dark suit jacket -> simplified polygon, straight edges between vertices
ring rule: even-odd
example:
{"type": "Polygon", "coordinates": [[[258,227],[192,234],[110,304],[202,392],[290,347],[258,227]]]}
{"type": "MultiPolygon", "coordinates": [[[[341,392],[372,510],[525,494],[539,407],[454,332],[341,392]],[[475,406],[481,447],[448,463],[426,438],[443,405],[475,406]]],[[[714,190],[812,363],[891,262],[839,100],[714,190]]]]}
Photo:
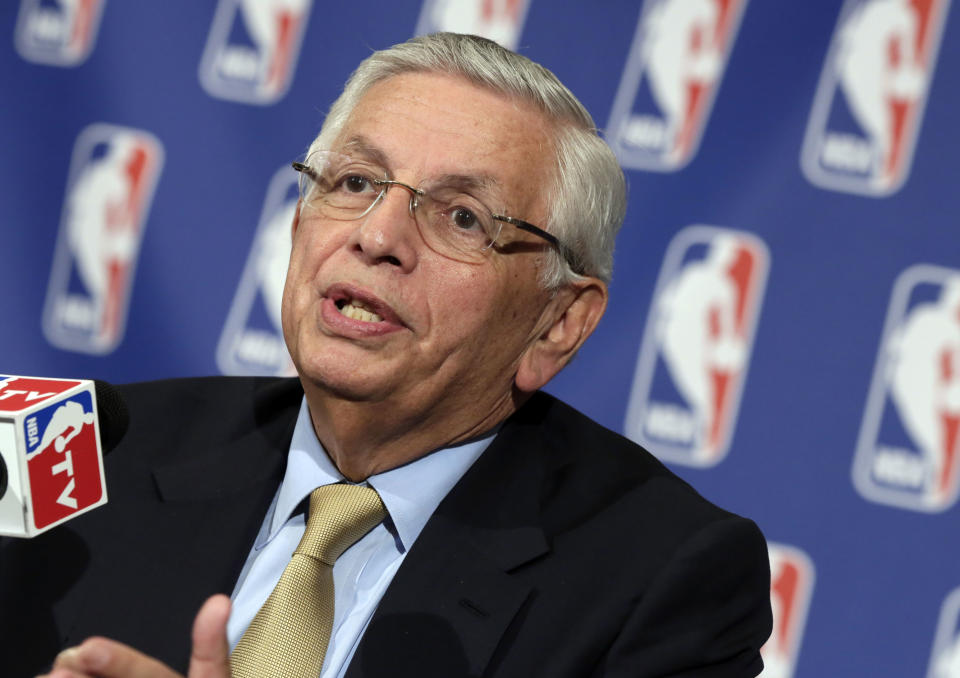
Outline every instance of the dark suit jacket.
{"type": "MultiPolygon", "coordinates": [[[[645,451],[545,394],[537,394],[505,424],[494,442],[441,503],[409,553],[377,609],[348,671],[349,678],[397,677],[528,676],[681,676],[706,678],[754,676],[761,668],[758,650],[770,631],[769,572],[764,539],[754,524],[711,505],[645,451]]],[[[32,676],[46,667],[58,650],[92,635],[112,636],[185,671],[192,620],[203,599],[216,592],[230,593],[280,480],[302,393],[297,380],[209,378],[124,386],[132,423],[123,443],[107,458],[109,503],[33,540],[5,539],[0,546],[0,666],[9,677],[32,676]]]]}

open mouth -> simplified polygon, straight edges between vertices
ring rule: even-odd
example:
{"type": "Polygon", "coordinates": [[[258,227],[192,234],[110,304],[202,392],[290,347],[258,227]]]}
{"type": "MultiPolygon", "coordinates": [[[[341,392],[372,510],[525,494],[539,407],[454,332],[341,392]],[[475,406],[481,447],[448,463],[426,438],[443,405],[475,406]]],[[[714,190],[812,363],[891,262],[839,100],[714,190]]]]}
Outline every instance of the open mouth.
{"type": "Polygon", "coordinates": [[[340,299],[335,302],[336,307],[341,314],[352,319],[367,322],[382,322],[383,318],[362,301],[355,299],[340,299]]]}

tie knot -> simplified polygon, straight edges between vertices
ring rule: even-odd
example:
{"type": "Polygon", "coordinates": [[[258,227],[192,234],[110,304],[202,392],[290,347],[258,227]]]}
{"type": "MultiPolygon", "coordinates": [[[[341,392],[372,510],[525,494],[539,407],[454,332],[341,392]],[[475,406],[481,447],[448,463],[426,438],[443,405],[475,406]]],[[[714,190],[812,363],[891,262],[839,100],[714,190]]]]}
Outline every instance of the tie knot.
{"type": "Polygon", "coordinates": [[[342,553],[385,518],[386,511],[377,492],[369,487],[341,484],[320,486],[311,493],[308,521],[305,532],[295,552],[321,561],[331,566],[342,553]]]}

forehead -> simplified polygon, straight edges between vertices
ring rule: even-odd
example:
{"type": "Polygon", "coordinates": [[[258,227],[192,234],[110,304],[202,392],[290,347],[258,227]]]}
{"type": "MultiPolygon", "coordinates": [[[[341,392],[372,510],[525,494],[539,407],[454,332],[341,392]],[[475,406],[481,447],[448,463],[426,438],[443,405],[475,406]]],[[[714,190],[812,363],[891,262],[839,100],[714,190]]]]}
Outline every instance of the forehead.
{"type": "Polygon", "coordinates": [[[458,77],[438,74],[416,73],[394,76],[375,84],[361,97],[333,145],[336,150],[364,149],[375,154],[397,178],[418,182],[445,175],[471,176],[483,179],[502,200],[505,207],[534,209],[543,207],[535,204],[545,194],[554,173],[555,159],[552,126],[545,116],[530,105],[485,89],[458,77]]]}

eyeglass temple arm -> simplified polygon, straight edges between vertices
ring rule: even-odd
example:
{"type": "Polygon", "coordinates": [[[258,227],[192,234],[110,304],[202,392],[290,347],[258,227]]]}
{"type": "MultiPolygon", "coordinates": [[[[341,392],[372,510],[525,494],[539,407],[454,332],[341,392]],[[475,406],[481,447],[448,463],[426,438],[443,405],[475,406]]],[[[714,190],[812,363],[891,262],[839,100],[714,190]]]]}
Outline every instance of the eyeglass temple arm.
{"type": "Polygon", "coordinates": [[[519,219],[507,216],[493,214],[494,219],[511,224],[518,228],[538,236],[555,246],[559,247],[560,243],[558,239],[548,232],[534,225],[519,219]]]}
{"type": "Polygon", "coordinates": [[[502,215],[493,215],[494,219],[511,224],[520,229],[538,236],[557,248],[561,255],[569,264],[574,273],[580,275],[584,275],[583,268],[574,252],[557,238],[548,232],[534,225],[519,219],[502,215]]]}
{"type": "Polygon", "coordinates": [[[309,166],[303,163],[293,161],[291,164],[293,169],[297,171],[305,174],[315,180],[318,179],[316,172],[309,166]]]}

